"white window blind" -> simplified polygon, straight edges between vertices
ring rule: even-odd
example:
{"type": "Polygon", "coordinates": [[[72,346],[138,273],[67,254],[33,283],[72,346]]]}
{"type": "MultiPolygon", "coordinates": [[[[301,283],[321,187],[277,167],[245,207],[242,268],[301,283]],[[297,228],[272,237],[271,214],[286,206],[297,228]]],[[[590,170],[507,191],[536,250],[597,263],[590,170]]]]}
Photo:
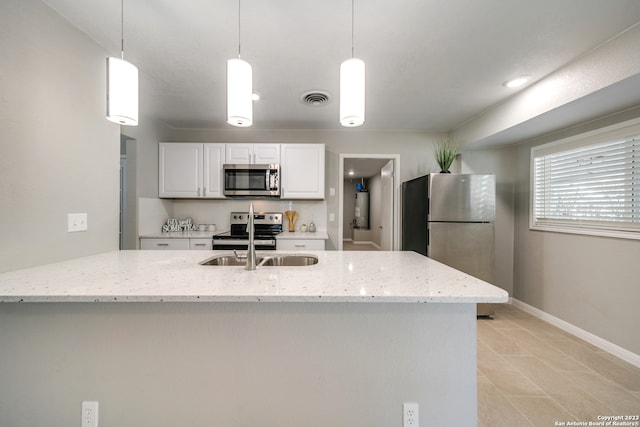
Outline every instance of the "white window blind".
{"type": "Polygon", "coordinates": [[[565,144],[559,143],[536,147],[532,151],[532,228],[606,235],[634,238],[640,238],[640,131],[635,134],[622,136],[611,134],[602,134],[582,140],[573,140],[565,144]]]}

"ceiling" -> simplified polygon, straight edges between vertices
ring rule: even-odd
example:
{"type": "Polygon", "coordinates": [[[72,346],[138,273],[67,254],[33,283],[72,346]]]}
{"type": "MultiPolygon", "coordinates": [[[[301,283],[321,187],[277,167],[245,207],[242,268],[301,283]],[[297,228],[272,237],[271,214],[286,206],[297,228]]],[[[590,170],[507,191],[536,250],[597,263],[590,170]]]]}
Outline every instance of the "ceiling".
{"type": "Polygon", "coordinates": [[[380,174],[383,166],[388,163],[391,159],[371,158],[344,158],[344,178],[350,178],[354,179],[359,178],[369,178],[380,174]],[[353,175],[349,173],[353,171],[353,175]]]}
{"type": "MultiPolygon", "coordinates": [[[[577,58],[640,21],[640,0],[393,0],[356,0],[354,19],[354,53],[366,62],[366,121],[361,129],[378,130],[447,130],[454,129],[493,105],[506,99],[518,90],[503,87],[502,82],[525,73],[532,77],[530,84],[577,58]]],[[[243,0],[241,6],[241,57],[252,65],[254,89],[263,97],[254,104],[254,129],[340,129],[338,96],[340,63],[351,56],[351,2],[347,0],[243,0]],[[323,90],[331,95],[330,101],[316,108],[300,102],[301,94],[311,90],[323,90]]],[[[234,0],[217,1],[207,0],[124,0],[125,57],[140,69],[140,111],[143,116],[156,118],[171,126],[180,128],[233,129],[226,122],[226,60],[238,56],[238,2],[234,0]]],[[[43,0],[47,4],[116,57],[120,55],[120,0],[43,0]]]]}

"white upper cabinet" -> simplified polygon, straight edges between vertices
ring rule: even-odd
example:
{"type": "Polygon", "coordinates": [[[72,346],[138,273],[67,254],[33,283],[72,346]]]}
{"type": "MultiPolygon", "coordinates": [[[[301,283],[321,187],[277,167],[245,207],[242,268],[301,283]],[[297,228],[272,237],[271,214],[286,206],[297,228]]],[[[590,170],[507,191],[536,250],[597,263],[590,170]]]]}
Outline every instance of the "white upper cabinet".
{"type": "Polygon", "coordinates": [[[280,154],[280,144],[226,144],[226,159],[225,163],[230,164],[280,164],[281,157],[280,154]]]}
{"type": "Polygon", "coordinates": [[[281,144],[281,199],[324,199],[325,165],[325,148],[324,144],[281,144]]]}
{"type": "Polygon", "coordinates": [[[225,162],[225,144],[221,144],[205,143],[204,146],[203,184],[203,197],[208,198],[223,198],[223,166],[225,162]]]}
{"type": "Polygon", "coordinates": [[[223,198],[222,179],[222,169],[224,161],[225,144],[195,143],[159,143],[159,197],[164,198],[223,198]]]}
{"type": "Polygon", "coordinates": [[[201,197],[201,190],[203,186],[203,178],[202,174],[203,162],[203,144],[191,143],[159,143],[159,197],[165,197],[188,198],[201,197]]]}

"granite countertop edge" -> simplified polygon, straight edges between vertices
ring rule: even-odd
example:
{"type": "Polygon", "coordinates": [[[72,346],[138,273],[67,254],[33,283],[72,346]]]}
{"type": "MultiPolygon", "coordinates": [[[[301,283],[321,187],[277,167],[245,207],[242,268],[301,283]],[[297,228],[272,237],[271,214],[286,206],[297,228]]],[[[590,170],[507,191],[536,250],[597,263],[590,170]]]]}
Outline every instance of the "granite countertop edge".
{"type": "MultiPolygon", "coordinates": [[[[62,302],[280,302],[387,303],[501,303],[509,301],[507,292],[497,287],[413,252],[304,251],[304,254],[318,257],[318,265],[283,267],[261,267],[255,271],[246,271],[243,266],[207,266],[198,264],[214,255],[227,254],[229,251],[113,251],[106,253],[0,274],[0,303],[62,302]]],[[[286,251],[270,251],[267,255],[290,254],[286,251]]]]}

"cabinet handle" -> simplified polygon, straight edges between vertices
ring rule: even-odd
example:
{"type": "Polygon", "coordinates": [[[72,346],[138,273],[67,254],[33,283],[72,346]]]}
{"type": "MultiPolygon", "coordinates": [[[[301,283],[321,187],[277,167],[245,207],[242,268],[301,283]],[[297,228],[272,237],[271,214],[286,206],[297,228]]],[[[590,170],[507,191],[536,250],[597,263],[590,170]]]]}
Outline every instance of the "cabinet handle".
{"type": "Polygon", "coordinates": [[[307,246],[303,244],[297,244],[295,245],[294,246],[294,247],[303,248],[304,248],[307,246]]]}
{"type": "Polygon", "coordinates": [[[167,243],[157,243],[157,246],[169,246],[169,244],[167,243]]]}
{"type": "Polygon", "coordinates": [[[206,246],[206,244],[204,243],[196,243],[193,245],[198,246],[206,246]]]}
{"type": "Polygon", "coordinates": [[[206,195],[206,187],[203,187],[202,197],[205,197],[206,195]]]}

